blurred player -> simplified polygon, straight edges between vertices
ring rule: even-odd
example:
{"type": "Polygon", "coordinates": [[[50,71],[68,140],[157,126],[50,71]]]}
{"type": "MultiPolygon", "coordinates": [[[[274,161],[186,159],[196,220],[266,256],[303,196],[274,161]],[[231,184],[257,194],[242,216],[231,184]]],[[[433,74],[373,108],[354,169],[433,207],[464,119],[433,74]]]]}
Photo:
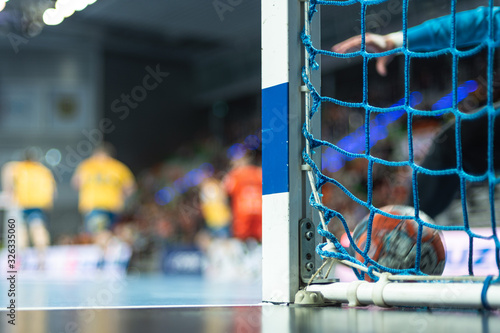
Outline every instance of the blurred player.
{"type": "Polygon", "coordinates": [[[103,248],[104,252],[109,241],[112,235],[111,230],[117,214],[122,210],[125,200],[135,191],[135,181],[132,173],[127,166],[112,157],[114,154],[114,150],[113,146],[107,143],[103,143],[95,149],[91,157],[81,162],[76,169],[72,179],[72,183],[79,191],[79,210],[83,214],[85,231],[90,234],[94,242],[103,248]]]}
{"type": "Polygon", "coordinates": [[[223,180],[225,188],[230,198],[233,217],[232,233],[234,237],[244,241],[248,239],[254,239],[260,242],[262,237],[262,168],[251,163],[250,157],[247,152],[243,157],[232,160],[232,168],[223,180]]]}
{"type": "Polygon", "coordinates": [[[228,238],[230,235],[231,211],[228,202],[228,197],[221,183],[217,178],[209,177],[204,179],[200,185],[200,195],[201,211],[211,236],[217,238],[228,238]]]}
{"type": "Polygon", "coordinates": [[[56,184],[52,172],[38,161],[38,155],[35,148],[28,148],[25,152],[25,157],[23,161],[17,162],[11,162],[5,165],[2,171],[2,180],[4,185],[4,189],[10,196],[13,204],[21,210],[24,223],[19,223],[18,236],[18,243],[21,248],[28,246],[30,240],[33,245],[37,250],[39,257],[39,269],[43,269],[45,262],[45,253],[46,249],[50,244],[50,236],[46,226],[47,220],[47,211],[52,209],[54,197],[56,192],[56,184]]]}
{"type": "MultiPolygon", "coordinates": [[[[418,180],[419,208],[433,218],[443,211],[451,202],[459,188],[459,179],[456,175],[442,176],[432,176],[419,173],[418,180]]],[[[487,116],[472,120],[462,121],[462,131],[461,136],[464,171],[473,174],[482,174],[487,171],[487,116]]],[[[430,51],[444,49],[450,47],[451,29],[451,14],[438,18],[429,20],[419,25],[407,30],[407,46],[412,51],[430,51]]],[[[456,47],[469,47],[476,46],[488,38],[488,16],[489,8],[482,7],[456,14],[456,47]]],[[[455,128],[454,124],[450,124],[439,134],[421,166],[433,170],[443,170],[456,168],[455,128]]],[[[389,51],[400,47],[404,44],[402,31],[382,36],[374,34],[366,33],[365,38],[365,47],[367,51],[379,53],[389,51]]],[[[331,47],[334,52],[343,53],[359,50],[362,42],[361,36],[355,36],[331,47]]],[[[493,7],[493,21],[495,46],[500,45],[500,7],[493,7]]],[[[384,77],[387,73],[387,65],[395,56],[393,55],[376,58],[376,71],[384,77]]],[[[496,134],[494,138],[494,159],[497,164],[500,159],[500,135],[496,134]]],[[[387,238],[387,241],[397,243],[389,245],[385,242],[384,247],[401,246],[396,240],[408,237],[404,236],[387,238]]],[[[389,262],[394,261],[391,265],[401,268],[397,261],[401,258],[377,258],[389,262]]],[[[358,228],[356,242],[366,234],[366,230],[361,233],[358,228]]],[[[414,205],[413,198],[409,198],[409,204],[414,205]]],[[[408,253],[410,249],[408,251],[400,249],[400,253],[408,253]]],[[[499,122],[495,119],[495,129],[499,122]]],[[[500,165],[494,165],[498,171],[500,165]]]]}

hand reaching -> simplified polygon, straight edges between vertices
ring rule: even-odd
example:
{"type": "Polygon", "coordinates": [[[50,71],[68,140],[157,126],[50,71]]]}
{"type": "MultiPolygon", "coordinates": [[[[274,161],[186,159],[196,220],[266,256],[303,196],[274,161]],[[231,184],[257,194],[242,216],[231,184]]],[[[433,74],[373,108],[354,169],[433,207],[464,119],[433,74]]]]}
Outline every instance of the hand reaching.
{"type": "MultiPolygon", "coordinates": [[[[369,33],[365,33],[365,48],[367,52],[378,53],[388,51],[396,48],[394,41],[386,35],[380,35],[369,33]]],[[[342,42],[337,44],[332,47],[332,51],[339,53],[343,53],[354,52],[360,50],[362,37],[363,36],[359,35],[350,38],[342,42]]],[[[387,66],[394,57],[394,55],[387,55],[389,56],[380,57],[376,59],[376,69],[378,73],[382,76],[387,76],[387,66]]]]}

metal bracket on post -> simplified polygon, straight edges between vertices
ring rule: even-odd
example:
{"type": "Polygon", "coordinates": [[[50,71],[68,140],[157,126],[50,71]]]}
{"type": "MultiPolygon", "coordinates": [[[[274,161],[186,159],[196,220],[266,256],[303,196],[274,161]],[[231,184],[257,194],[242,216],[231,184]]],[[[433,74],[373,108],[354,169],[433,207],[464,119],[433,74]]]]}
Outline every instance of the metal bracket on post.
{"type": "MultiPolygon", "coordinates": [[[[311,219],[307,218],[304,218],[299,221],[299,252],[300,275],[302,283],[307,284],[317,269],[316,264],[316,229],[311,219]]],[[[337,282],[340,280],[336,278],[324,278],[321,274],[312,281],[312,284],[327,284],[337,282]]]]}
{"type": "Polygon", "coordinates": [[[300,272],[300,276],[303,283],[307,283],[314,273],[316,269],[315,260],[315,235],[316,231],[313,223],[311,219],[307,218],[302,218],[299,223],[300,227],[299,234],[299,247],[300,251],[299,256],[300,272]]]}

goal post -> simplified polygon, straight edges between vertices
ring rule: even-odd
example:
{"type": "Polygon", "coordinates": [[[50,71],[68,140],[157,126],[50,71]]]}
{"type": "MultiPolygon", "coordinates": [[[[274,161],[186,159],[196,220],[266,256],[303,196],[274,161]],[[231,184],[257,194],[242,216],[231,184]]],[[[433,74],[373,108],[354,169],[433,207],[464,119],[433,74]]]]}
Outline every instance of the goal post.
{"type": "MultiPolygon", "coordinates": [[[[262,66],[262,157],[263,179],[263,239],[262,246],[263,258],[262,275],[263,301],[275,303],[291,303],[303,280],[316,266],[318,257],[313,250],[307,263],[301,260],[299,231],[301,223],[305,219],[311,222],[311,229],[314,233],[317,218],[308,202],[309,185],[305,173],[301,170],[302,160],[302,151],[305,146],[305,140],[302,134],[302,127],[305,121],[304,110],[304,94],[302,86],[301,69],[304,64],[304,50],[300,36],[304,23],[304,17],[307,10],[305,2],[297,0],[261,0],[262,66]],[[304,269],[306,263],[309,270],[304,269]]],[[[319,19],[315,31],[314,40],[319,42],[319,19]]],[[[320,85],[320,76],[318,72],[313,79],[316,86],[320,85]]],[[[319,116],[314,124],[316,132],[320,130],[319,116]]]]}
{"type": "MultiPolygon", "coordinates": [[[[263,187],[262,295],[264,303],[296,303],[315,305],[347,303],[352,306],[366,305],[473,308],[500,309],[500,288],[498,276],[472,276],[472,244],[469,249],[469,275],[451,276],[428,275],[421,270],[422,247],[424,228],[463,232],[468,235],[470,244],[476,239],[487,239],[494,243],[498,269],[499,246],[496,231],[496,221],[492,212],[492,235],[486,237],[472,232],[465,217],[464,226],[441,226],[425,220],[422,212],[412,207],[410,213],[395,210],[388,212],[372,204],[374,166],[391,168],[404,167],[412,170],[412,189],[416,187],[418,174],[445,175],[449,170],[429,170],[414,162],[413,151],[413,116],[431,117],[442,111],[457,115],[456,127],[459,138],[462,112],[457,106],[460,100],[455,69],[452,87],[453,105],[436,111],[416,108],[418,96],[409,90],[410,59],[434,56],[433,52],[419,53],[407,49],[407,18],[408,0],[403,1],[403,46],[380,55],[367,52],[364,45],[357,51],[347,55],[315,48],[320,44],[319,8],[323,5],[343,6],[359,3],[355,1],[262,0],[261,34],[262,40],[262,153],[263,187]],[[321,96],[321,71],[308,68],[314,64],[321,68],[320,56],[363,58],[363,82],[368,80],[368,61],[374,58],[399,52],[404,56],[404,99],[391,106],[373,106],[368,103],[368,86],[364,83],[362,103],[343,102],[342,96],[321,96]],[[396,220],[404,228],[410,228],[410,220],[416,224],[413,267],[393,268],[369,254],[373,221],[378,214],[396,220]],[[354,146],[336,144],[323,140],[321,133],[321,103],[363,109],[364,121],[360,132],[347,138],[363,138],[363,144],[354,146]],[[336,211],[322,203],[320,189],[326,183],[339,189],[357,205],[371,212],[366,221],[366,245],[358,245],[342,212],[336,211]],[[346,179],[331,178],[333,171],[327,176],[323,174],[321,152],[334,149],[338,163],[356,159],[366,161],[367,199],[358,198],[341,183],[346,179]],[[406,115],[408,159],[396,160],[372,156],[371,149],[377,140],[372,127],[383,127],[402,116],[406,115]],[[322,264],[329,264],[325,274],[327,278],[334,263],[345,264],[357,272],[358,281],[328,283],[323,279],[322,264]],[[343,245],[327,227],[334,220],[341,224],[351,245],[343,245]],[[358,253],[353,255],[347,247],[358,253]]],[[[488,72],[488,102],[483,111],[490,119],[488,130],[489,159],[492,154],[493,121],[498,115],[498,107],[493,104],[493,78],[488,72]]],[[[452,42],[452,48],[441,50],[439,54],[453,53],[453,67],[457,69],[458,60],[478,52],[479,47],[471,51],[459,51],[452,42]]],[[[367,7],[385,0],[361,1],[361,34],[366,33],[365,20],[367,7]]],[[[489,171],[490,205],[494,205],[494,188],[500,181],[491,166],[489,171]]],[[[488,49],[488,70],[493,73],[492,28],[490,25],[490,40],[482,46],[488,49]]],[[[480,181],[475,177],[465,175],[459,164],[457,169],[463,183],[480,181]]],[[[445,262],[434,247],[437,263],[445,262]]],[[[351,227],[362,222],[351,216],[351,227]]],[[[492,21],[492,2],[490,1],[489,21],[492,21]]],[[[455,21],[456,11],[452,5],[451,17],[455,21]]],[[[462,193],[462,206],[466,205],[466,196],[462,193]]],[[[457,151],[461,145],[457,139],[457,151]]]]}

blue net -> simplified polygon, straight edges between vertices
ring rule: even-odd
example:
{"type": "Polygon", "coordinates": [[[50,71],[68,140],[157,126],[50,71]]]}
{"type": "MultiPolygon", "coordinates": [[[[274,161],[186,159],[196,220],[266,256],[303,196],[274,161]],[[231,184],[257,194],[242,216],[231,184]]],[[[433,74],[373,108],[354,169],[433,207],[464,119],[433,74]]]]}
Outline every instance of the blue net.
{"type": "MultiPolygon", "coordinates": [[[[365,267],[366,271],[354,270],[359,279],[364,279],[366,273],[373,281],[378,279],[374,271],[406,275],[426,275],[421,268],[422,240],[425,227],[443,231],[460,231],[466,233],[469,241],[468,264],[468,275],[474,275],[474,244],[477,239],[488,240],[495,249],[496,271],[500,266],[500,244],[497,233],[495,206],[495,188],[500,181],[496,174],[499,164],[496,144],[495,125],[499,110],[494,99],[495,48],[499,46],[500,18],[492,0],[486,6],[462,13],[457,11],[455,1],[451,1],[449,13],[439,19],[448,29],[448,33],[440,31],[448,39],[444,46],[433,40],[428,41],[429,45],[420,49],[414,48],[409,42],[408,11],[408,1],[401,1],[402,44],[392,49],[371,53],[366,45],[367,15],[371,7],[388,1],[382,0],[366,0],[332,1],[311,0],[307,19],[311,23],[318,14],[319,6],[360,6],[360,48],[341,53],[319,48],[313,44],[309,31],[305,28],[301,37],[307,53],[307,65],[302,72],[303,83],[308,87],[310,101],[307,116],[311,120],[320,115],[319,110],[330,104],[350,110],[361,110],[362,124],[338,140],[329,140],[315,136],[304,123],[303,131],[308,147],[303,153],[303,159],[311,168],[314,175],[315,189],[319,193],[326,190],[344,195],[351,204],[362,208],[368,216],[365,228],[367,240],[365,247],[358,247],[352,233],[354,228],[360,221],[343,213],[343,207],[331,207],[311,194],[310,203],[322,216],[323,223],[318,228],[318,233],[328,241],[317,245],[317,253],[324,257],[345,260],[365,267]],[[401,220],[414,220],[418,225],[415,261],[411,268],[392,268],[375,261],[370,251],[373,222],[375,214],[401,220]],[[340,96],[325,96],[312,84],[310,71],[321,70],[317,60],[320,56],[339,59],[361,58],[362,76],[362,95],[359,102],[354,102],[340,96]],[[454,119],[447,131],[452,137],[451,167],[433,168],[429,167],[416,157],[418,153],[414,144],[414,120],[431,117],[454,119]],[[410,65],[416,60],[447,55],[451,60],[451,91],[435,101],[431,106],[421,105],[423,98],[422,93],[411,89],[410,65]],[[421,207],[428,190],[421,183],[435,180],[439,178],[455,177],[461,202],[462,221],[461,225],[439,225],[423,217],[427,207],[421,207]],[[369,100],[369,84],[370,62],[386,56],[399,57],[404,65],[403,98],[386,106],[373,105],[369,100]],[[409,170],[410,180],[408,185],[409,197],[408,205],[413,207],[413,214],[399,215],[382,209],[376,202],[374,193],[376,189],[375,169],[394,170],[385,174],[395,173],[402,168],[409,170]],[[485,102],[473,112],[464,111],[462,101],[479,90],[477,80],[462,80],[458,73],[459,62],[479,54],[485,54],[486,61],[484,82],[485,102]],[[467,197],[469,188],[475,184],[486,184],[488,191],[489,222],[491,229],[488,235],[478,234],[470,226],[467,197]],[[397,122],[405,124],[407,158],[399,160],[373,153],[374,147],[392,134],[389,126],[397,122]],[[471,157],[464,153],[470,130],[465,127],[469,123],[481,123],[473,128],[485,135],[485,150],[477,149],[486,163],[480,172],[467,166],[471,157]],[[345,179],[338,173],[347,163],[364,162],[364,195],[359,195],[350,185],[353,179],[345,179]],[[478,31],[460,29],[465,15],[477,15],[478,31]],[[340,242],[339,229],[345,232],[350,244],[350,249],[340,242]],[[322,166],[317,165],[313,159],[314,152],[322,152],[322,166]],[[333,244],[335,251],[325,245],[333,244]]],[[[438,21],[421,26],[427,28],[438,21]]],[[[445,192],[441,196],[451,196],[445,192]]]]}

